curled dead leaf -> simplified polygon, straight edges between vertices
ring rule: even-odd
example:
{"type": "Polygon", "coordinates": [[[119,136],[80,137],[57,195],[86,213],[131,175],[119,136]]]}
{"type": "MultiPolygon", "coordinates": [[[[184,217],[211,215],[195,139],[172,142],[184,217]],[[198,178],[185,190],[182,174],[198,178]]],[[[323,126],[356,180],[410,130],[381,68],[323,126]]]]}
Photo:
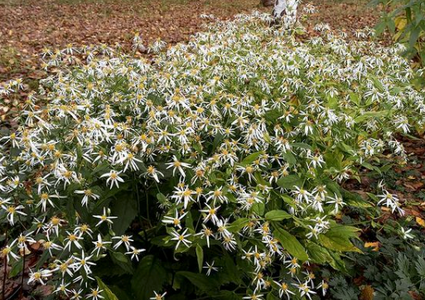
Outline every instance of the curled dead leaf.
{"type": "Polygon", "coordinates": [[[419,217],[415,217],[417,218],[415,219],[417,224],[418,224],[422,227],[425,227],[425,220],[419,217]]]}
{"type": "Polygon", "coordinates": [[[378,242],[366,242],[364,245],[365,248],[372,248],[372,251],[379,251],[380,245],[381,244],[377,241],[378,242]]]}

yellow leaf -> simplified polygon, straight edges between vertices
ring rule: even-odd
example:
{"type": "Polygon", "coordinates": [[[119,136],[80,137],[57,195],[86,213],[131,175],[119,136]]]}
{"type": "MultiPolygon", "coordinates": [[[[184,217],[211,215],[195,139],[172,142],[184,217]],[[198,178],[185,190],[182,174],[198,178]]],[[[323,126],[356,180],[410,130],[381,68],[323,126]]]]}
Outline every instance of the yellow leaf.
{"type": "Polygon", "coordinates": [[[366,285],[363,289],[361,293],[361,295],[360,299],[363,300],[373,300],[374,298],[374,290],[370,285],[366,285]]]}
{"type": "Polygon", "coordinates": [[[425,220],[419,217],[416,217],[416,220],[417,224],[418,224],[423,227],[425,227],[425,220]]]}
{"type": "Polygon", "coordinates": [[[404,16],[400,16],[396,18],[395,19],[395,24],[398,31],[403,30],[405,27],[407,23],[407,21],[405,17],[404,16]]]}
{"type": "Polygon", "coordinates": [[[369,247],[373,248],[372,251],[378,251],[379,249],[380,243],[378,242],[366,242],[364,245],[365,248],[369,248],[369,247]]]}

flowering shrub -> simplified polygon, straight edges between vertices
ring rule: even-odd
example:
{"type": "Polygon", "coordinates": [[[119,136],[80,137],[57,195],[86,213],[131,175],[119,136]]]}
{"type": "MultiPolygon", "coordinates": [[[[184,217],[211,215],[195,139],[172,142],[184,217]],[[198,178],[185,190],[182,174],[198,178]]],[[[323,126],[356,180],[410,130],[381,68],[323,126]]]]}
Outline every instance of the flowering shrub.
{"type": "MultiPolygon", "coordinates": [[[[40,93],[30,95],[20,116],[19,126],[2,137],[0,180],[1,224],[6,233],[2,256],[18,273],[31,245],[38,243],[40,257],[36,265],[31,266],[29,283],[53,284],[55,296],[76,299],[164,299],[206,299],[210,297],[225,299],[308,298],[327,293],[327,279],[316,278],[313,265],[328,265],[337,270],[346,270],[341,257],[345,252],[360,251],[351,243],[358,235],[357,227],[341,225],[337,221],[348,207],[387,206],[396,214],[404,214],[398,198],[383,189],[380,195],[365,199],[342,188],[340,184],[350,178],[358,179],[360,168],[386,171],[380,162],[381,154],[403,161],[404,149],[394,136],[424,125],[424,93],[412,88],[408,80],[416,75],[407,61],[398,55],[401,46],[386,48],[367,40],[371,32],[359,33],[366,41],[350,42],[319,25],[321,36],[301,42],[281,29],[268,26],[268,15],[238,16],[236,21],[216,24],[208,32],[198,34],[187,44],[179,44],[157,54],[153,63],[116,53],[107,48],[96,49],[104,55],[92,55],[93,48],[73,49],[51,54],[46,66],[59,66],[74,52],[83,51],[88,62],[83,66],[60,72],[42,81],[40,93]],[[41,108],[35,104],[41,98],[46,105],[41,108]]],[[[21,87],[19,82],[12,82],[1,91],[4,97],[21,87]]],[[[159,51],[164,45],[157,43],[149,51],[159,51]]]]}

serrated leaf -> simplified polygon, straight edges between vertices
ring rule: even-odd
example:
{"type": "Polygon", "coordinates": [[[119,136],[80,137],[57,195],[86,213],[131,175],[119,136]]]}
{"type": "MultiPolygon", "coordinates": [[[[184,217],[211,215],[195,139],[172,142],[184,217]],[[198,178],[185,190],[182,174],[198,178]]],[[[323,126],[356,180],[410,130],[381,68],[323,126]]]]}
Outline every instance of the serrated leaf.
{"type": "Polygon", "coordinates": [[[305,261],[308,260],[308,255],[306,251],[302,245],[297,239],[297,238],[279,226],[275,226],[275,230],[273,231],[273,235],[280,243],[290,254],[298,259],[305,261]]]}

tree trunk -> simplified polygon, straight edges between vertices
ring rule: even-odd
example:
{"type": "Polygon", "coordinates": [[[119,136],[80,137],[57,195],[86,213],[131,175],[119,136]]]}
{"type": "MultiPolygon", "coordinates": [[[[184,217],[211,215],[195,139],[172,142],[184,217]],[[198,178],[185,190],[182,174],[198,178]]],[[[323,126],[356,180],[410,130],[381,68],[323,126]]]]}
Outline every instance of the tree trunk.
{"type": "Polygon", "coordinates": [[[265,7],[273,6],[275,2],[275,0],[261,0],[262,5],[265,7]]]}
{"type": "Polygon", "coordinates": [[[296,20],[297,10],[299,2],[299,0],[276,0],[273,10],[272,14],[275,19],[276,22],[281,22],[286,28],[290,28],[291,27],[295,24],[296,20]]]}

